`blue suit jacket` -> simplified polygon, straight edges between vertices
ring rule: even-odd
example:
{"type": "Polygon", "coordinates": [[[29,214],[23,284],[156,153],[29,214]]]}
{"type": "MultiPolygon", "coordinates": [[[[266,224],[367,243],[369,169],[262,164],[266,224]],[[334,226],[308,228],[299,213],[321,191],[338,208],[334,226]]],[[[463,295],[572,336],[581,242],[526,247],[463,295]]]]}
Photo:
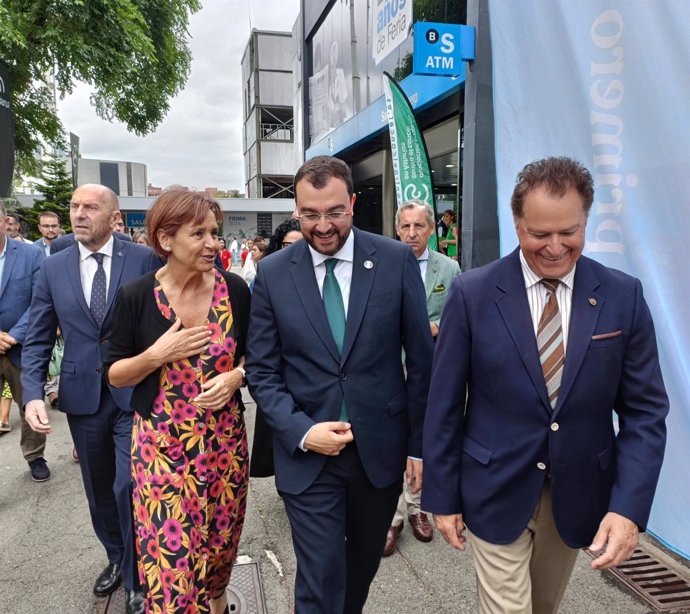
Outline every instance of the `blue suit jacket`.
{"type": "Polygon", "coordinates": [[[300,493],[312,483],[322,468],[327,456],[299,449],[299,443],[311,426],[318,422],[338,420],[341,402],[345,398],[359,456],[369,479],[376,487],[385,487],[400,479],[407,454],[421,457],[421,434],[433,349],[426,310],[424,289],[417,263],[409,247],[388,239],[354,229],[354,258],[343,355],[339,356],[323,307],[307,242],[301,241],[262,260],[256,278],[252,300],[246,366],[250,390],[274,434],[276,484],[279,489],[292,494],[300,493]],[[407,380],[400,355],[404,346],[407,354],[407,380]]]}
{"type": "MultiPolygon", "coordinates": [[[[61,410],[71,414],[93,414],[99,410],[102,386],[106,385],[103,376],[103,361],[106,355],[112,327],[112,307],[119,288],[125,283],[159,267],[161,262],[150,248],[114,238],[113,253],[110,275],[105,319],[100,327],[94,320],[84,298],[79,269],[79,251],[76,243],[46,259],[37,281],[29,314],[31,325],[28,329],[22,355],[23,369],[22,373],[23,403],[44,398],[43,388],[58,325],[64,339],[64,353],[61,367],[59,394],[61,410]]],[[[110,389],[114,400],[123,411],[130,411],[131,388],[110,389]]]]}
{"type": "Polygon", "coordinates": [[[21,241],[13,240],[6,235],[7,246],[2,279],[0,283],[0,330],[7,332],[18,342],[7,353],[9,358],[17,367],[21,367],[21,353],[26,333],[33,287],[44,259],[44,253],[39,247],[21,241]]]}
{"type": "Polygon", "coordinates": [[[462,513],[469,529],[486,541],[499,544],[512,543],[526,527],[539,496],[547,471],[551,476],[554,519],[562,539],[572,547],[589,546],[606,511],[617,512],[645,528],[665,448],[665,418],[669,407],[660,370],[653,324],[639,280],[582,256],[578,261],[574,281],[571,317],[562,383],[554,411],[550,410],[517,249],[510,255],[484,267],[467,272],[455,280],[441,322],[425,424],[423,509],[440,514],[462,513]],[[613,409],[618,416],[620,433],[614,432],[613,409]]]}

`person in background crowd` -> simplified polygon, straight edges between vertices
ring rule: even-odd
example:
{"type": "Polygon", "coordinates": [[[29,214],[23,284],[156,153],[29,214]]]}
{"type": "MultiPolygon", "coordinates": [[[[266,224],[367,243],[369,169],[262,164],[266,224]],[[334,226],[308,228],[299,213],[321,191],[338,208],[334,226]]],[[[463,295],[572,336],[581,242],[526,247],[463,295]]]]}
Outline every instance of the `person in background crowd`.
{"type": "Polygon", "coordinates": [[[217,228],[222,218],[219,203],[207,196],[179,189],[162,193],[147,213],[147,227],[155,252],[168,258],[165,266],[125,286],[116,305],[115,324],[106,363],[107,380],[115,387],[135,386],[131,401],[135,414],[132,438],[132,469],[139,576],[146,599],[146,612],[187,612],[221,614],[228,611],[226,593],[244,521],[248,479],[248,451],[240,388],[245,382],[243,364],[249,314],[249,291],[236,274],[213,268],[218,247],[217,228]]]}
{"type": "Polygon", "coordinates": [[[247,240],[242,242],[240,250],[241,265],[244,266],[249,253],[250,253],[252,242],[251,240],[247,240]]]}
{"type": "Polygon", "coordinates": [[[107,554],[108,564],[97,577],[93,590],[100,598],[114,592],[122,582],[126,588],[125,605],[127,614],[144,614],[144,604],[135,574],[130,471],[131,455],[132,411],[130,407],[131,389],[116,390],[108,386],[103,376],[103,363],[114,323],[112,306],[121,285],[159,267],[160,262],[151,249],[113,235],[113,226],[120,216],[117,195],[104,185],[85,184],[75,190],[70,203],[70,219],[76,241],[46,259],[39,273],[30,309],[28,330],[22,357],[23,363],[22,380],[26,418],[33,430],[46,436],[53,430],[45,407],[43,391],[58,327],[64,339],[64,353],[60,372],[59,409],[67,414],[67,420],[77,452],[94,529],[107,554]]]}
{"type": "Polygon", "coordinates": [[[440,247],[445,250],[447,256],[454,260],[458,260],[458,232],[455,213],[450,208],[444,212],[442,219],[448,228],[446,236],[439,242],[440,247]]]}
{"type": "Polygon", "coordinates": [[[265,257],[281,249],[289,246],[303,238],[298,219],[290,218],[280,223],[275,229],[269,240],[265,255],[265,257]]]}
{"type": "Polygon", "coordinates": [[[479,613],[514,612],[557,613],[580,548],[587,547],[597,556],[590,565],[596,570],[619,565],[631,555],[648,518],[664,454],[668,401],[661,374],[653,323],[639,280],[583,256],[587,218],[595,195],[591,174],[575,159],[553,157],[527,164],[518,176],[511,203],[519,247],[508,256],[463,274],[454,282],[443,315],[435,356],[424,430],[424,484],[421,506],[434,514],[436,525],[448,543],[462,551],[467,527],[477,574],[479,613]],[[618,432],[614,427],[612,409],[618,416],[618,432]]]}
{"type": "Polygon", "coordinates": [[[32,244],[34,243],[31,240],[24,238],[21,232],[21,220],[16,214],[12,213],[7,213],[6,216],[7,220],[6,224],[7,230],[7,234],[10,238],[32,244]]]}
{"type": "MultiPolygon", "coordinates": [[[[258,237],[248,242],[249,247],[249,251],[244,263],[240,274],[250,288],[251,290],[256,273],[256,264],[254,260],[254,244],[256,241],[263,243],[262,237],[258,237]]],[[[259,251],[262,255],[264,253],[259,247],[259,251]]]]}
{"type": "Polygon", "coordinates": [[[229,250],[231,254],[232,260],[232,265],[237,266],[239,262],[240,247],[236,237],[232,237],[232,240],[230,244],[229,250]]]}
{"type": "MultiPolygon", "coordinates": [[[[256,410],[250,467],[250,477],[268,477],[274,475],[273,450],[272,433],[265,420],[259,406],[256,410]]],[[[264,257],[288,247],[303,239],[298,219],[291,218],[282,222],[277,226],[269,240],[268,246],[264,257]]]]}
{"type": "Polygon", "coordinates": [[[230,251],[226,249],[226,242],[224,238],[220,237],[218,239],[220,246],[219,252],[218,253],[224,270],[228,270],[232,259],[232,255],[230,251]]]}
{"type": "Polygon", "coordinates": [[[146,230],[142,228],[135,230],[132,236],[132,241],[137,244],[143,245],[150,246],[150,244],[146,230]]]}
{"type": "Polygon", "coordinates": [[[121,217],[114,221],[113,230],[116,232],[123,234],[127,234],[126,231],[125,223],[122,217],[121,217]]]}
{"type": "MultiPolygon", "coordinates": [[[[437,338],[443,309],[453,280],[460,275],[460,268],[457,262],[429,248],[428,244],[430,237],[435,236],[435,222],[433,209],[427,203],[417,200],[412,200],[404,203],[397,209],[395,222],[397,234],[402,242],[410,246],[419,264],[420,272],[425,288],[427,313],[432,337],[437,338]]],[[[403,480],[403,492],[400,496],[397,509],[387,535],[383,556],[389,556],[394,552],[398,538],[403,530],[405,515],[411,525],[414,537],[420,542],[430,542],[433,537],[433,529],[426,514],[421,509],[421,493],[413,493],[407,483],[403,480]]]]}
{"type": "Polygon", "coordinates": [[[37,245],[42,248],[46,257],[50,256],[50,244],[58,237],[58,233],[60,229],[60,221],[58,215],[53,212],[45,211],[47,212],[41,212],[38,217],[38,229],[42,236],[42,237],[34,242],[37,245]]]}
{"type": "MultiPolygon", "coordinates": [[[[8,385],[13,399],[20,409],[21,436],[20,445],[23,457],[27,461],[32,479],[37,482],[46,481],[51,476],[44,457],[46,437],[32,430],[22,411],[22,393],[20,377],[22,365],[21,359],[22,349],[29,324],[29,311],[36,280],[44,258],[43,251],[31,242],[27,243],[17,240],[10,241],[7,232],[8,219],[4,203],[0,199],[0,322],[2,327],[0,331],[0,391],[8,385]]],[[[9,431],[9,405],[6,401],[0,421],[0,433],[9,431]]]]}
{"type": "Polygon", "coordinates": [[[305,239],[264,259],[259,267],[254,289],[247,352],[247,371],[251,392],[273,432],[276,482],[289,518],[297,562],[294,610],[300,614],[361,613],[380,560],[401,487],[400,476],[407,462],[407,475],[416,491],[421,487],[421,429],[425,408],[433,349],[418,263],[409,247],[390,239],[354,229],[352,217],[355,200],[350,169],[343,161],[327,156],[316,156],[301,166],[295,177],[296,214],[305,239]],[[405,349],[407,378],[400,358],[405,349]]]}

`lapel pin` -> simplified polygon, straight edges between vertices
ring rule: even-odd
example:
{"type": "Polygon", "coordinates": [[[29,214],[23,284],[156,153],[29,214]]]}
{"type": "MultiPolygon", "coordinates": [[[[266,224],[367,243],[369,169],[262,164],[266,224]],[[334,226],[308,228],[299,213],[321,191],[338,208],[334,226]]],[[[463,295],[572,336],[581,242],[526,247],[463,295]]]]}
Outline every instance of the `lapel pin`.
{"type": "Polygon", "coordinates": [[[594,306],[598,303],[597,302],[596,298],[592,297],[589,298],[589,303],[593,306],[594,306]]]}
{"type": "Polygon", "coordinates": [[[373,268],[373,262],[369,260],[366,260],[364,263],[364,267],[368,270],[373,268]]]}

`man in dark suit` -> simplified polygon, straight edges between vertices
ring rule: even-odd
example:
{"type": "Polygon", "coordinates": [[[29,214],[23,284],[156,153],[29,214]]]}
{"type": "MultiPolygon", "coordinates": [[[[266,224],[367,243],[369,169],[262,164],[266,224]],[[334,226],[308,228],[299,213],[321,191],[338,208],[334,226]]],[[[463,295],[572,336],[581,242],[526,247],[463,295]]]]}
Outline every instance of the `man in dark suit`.
{"type": "Polygon", "coordinates": [[[111,310],[118,288],[160,265],[151,248],[123,241],[113,236],[113,222],[120,216],[116,195],[105,186],[89,184],[81,186],[74,192],[70,207],[70,217],[77,243],[46,259],[35,289],[29,316],[31,322],[24,347],[22,380],[27,421],[36,432],[47,434],[52,432],[42,395],[46,373],[58,325],[64,340],[64,353],[61,366],[59,391],[60,409],[65,412],[79,460],[95,532],[106,550],[109,564],[96,580],[93,593],[101,597],[115,590],[121,581],[127,590],[127,612],[144,612],[144,602],[137,588],[133,550],[130,463],[131,434],[133,418],[130,405],[131,388],[112,389],[104,382],[102,365],[113,324],[111,310]]]}
{"type": "Polygon", "coordinates": [[[297,562],[295,614],[360,614],[378,566],[401,486],[400,476],[407,462],[408,477],[417,491],[421,485],[421,433],[433,348],[419,267],[409,246],[351,228],[355,198],[349,167],[337,158],[320,156],[305,163],[295,175],[296,212],[305,239],[260,261],[254,288],[246,366],[250,390],[274,434],[276,486],[283,497],[291,527],[297,562]],[[403,347],[406,352],[407,380],[401,358],[403,347]]]}
{"type": "Polygon", "coordinates": [[[591,563],[595,570],[618,565],[630,556],[647,521],[664,453],[668,404],[659,364],[653,324],[639,280],[582,256],[588,212],[594,199],[591,173],[570,158],[548,158],[528,165],[519,173],[511,204],[520,247],[511,254],[482,268],[466,272],[453,283],[438,337],[424,433],[425,479],[421,505],[433,513],[437,526],[451,546],[464,549],[466,524],[478,575],[479,614],[498,612],[547,614],[557,611],[580,548],[587,547],[601,555],[591,563]],[[617,413],[619,430],[614,429],[613,412],[617,413]]]}
{"type": "MultiPolygon", "coordinates": [[[[27,330],[28,314],[34,285],[44,257],[39,247],[16,240],[11,240],[7,232],[7,217],[4,203],[0,199],[0,389],[7,381],[14,401],[22,408],[22,394],[20,378],[21,368],[21,352],[27,330]]],[[[32,479],[37,482],[46,481],[51,475],[43,456],[45,445],[45,435],[34,432],[26,422],[24,415],[20,410],[21,429],[20,444],[22,453],[30,468],[32,479]]],[[[9,423],[0,424],[0,428],[9,428],[9,423]]]]}

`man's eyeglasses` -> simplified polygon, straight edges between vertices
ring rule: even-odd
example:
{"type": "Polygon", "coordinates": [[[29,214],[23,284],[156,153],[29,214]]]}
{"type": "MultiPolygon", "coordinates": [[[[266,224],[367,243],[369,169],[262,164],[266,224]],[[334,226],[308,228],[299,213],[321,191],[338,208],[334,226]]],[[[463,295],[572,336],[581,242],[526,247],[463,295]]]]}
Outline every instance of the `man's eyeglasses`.
{"type": "Polygon", "coordinates": [[[38,225],[42,228],[46,229],[50,229],[55,230],[59,228],[59,225],[55,224],[56,225],[43,224],[38,225]]]}
{"type": "Polygon", "coordinates": [[[338,211],[336,212],[331,212],[324,214],[313,213],[295,214],[293,217],[303,222],[314,223],[318,223],[323,217],[326,221],[335,222],[340,221],[351,215],[353,211],[338,211]]]}

